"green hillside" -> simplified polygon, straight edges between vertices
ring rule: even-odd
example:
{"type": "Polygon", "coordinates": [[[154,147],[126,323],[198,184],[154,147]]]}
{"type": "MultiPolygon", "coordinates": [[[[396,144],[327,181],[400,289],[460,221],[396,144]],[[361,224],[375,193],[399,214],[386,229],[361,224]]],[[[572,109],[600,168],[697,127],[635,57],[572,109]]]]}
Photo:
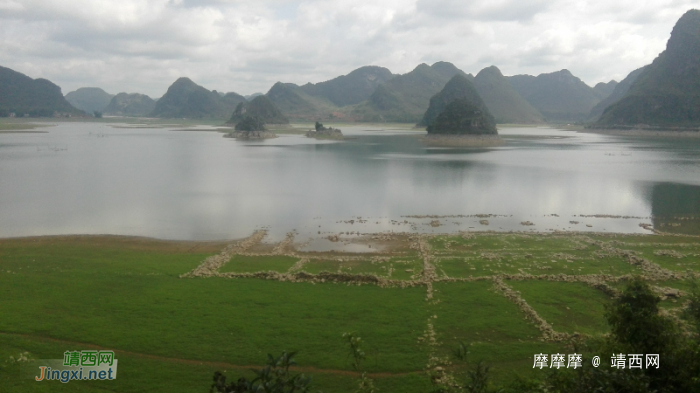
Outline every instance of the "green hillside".
{"type": "Polygon", "coordinates": [[[291,119],[308,120],[326,119],[333,115],[338,109],[334,104],[325,99],[311,96],[305,92],[297,85],[290,83],[277,82],[265,95],[269,98],[285,116],[291,119]]]}
{"type": "Polygon", "coordinates": [[[422,119],[418,125],[426,126],[429,134],[496,134],[495,120],[474,86],[467,77],[457,74],[451,78],[440,92],[431,97],[429,106],[422,119]]]}
{"type": "Polygon", "coordinates": [[[155,108],[156,102],[148,96],[143,94],[135,93],[130,94],[122,92],[113,97],[107,106],[102,111],[104,114],[111,115],[137,117],[148,115],[155,108]]]}
{"type": "Polygon", "coordinates": [[[488,118],[490,124],[495,124],[495,120],[473,84],[465,76],[457,74],[448,81],[440,92],[431,97],[428,108],[418,125],[430,127],[438,116],[438,115],[443,112],[450,103],[458,99],[465,99],[472,104],[488,118]]]}
{"type": "Polygon", "coordinates": [[[285,117],[276,105],[265,95],[261,95],[255,97],[251,102],[242,102],[238,104],[227,124],[236,124],[243,120],[246,117],[253,117],[261,120],[266,124],[288,124],[289,120],[285,117]]]}
{"type": "Polygon", "coordinates": [[[592,121],[597,121],[605,110],[610,106],[618,101],[625,96],[634,82],[646,67],[641,67],[633,71],[619,83],[615,87],[612,93],[597,104],[592,108],[589,118],[592,121]]]}
{"type": "Polygon", "coordinates": [[[541,113],[526,101],[511,85],[506,77],[504,77],[498,68],[494,66],[490,66],[480,71],[475,77],[473,82],[475,87],[486,106],[494,117],[497,123],[541,123],[545,121],[541,113]]]}
{"type": "Polygon", "coordinates": [[[103,89],[95,87],[84,87],[68,93],[65,96],[66,100],[73,106],[90,114],[94,113],[96,111],[102,112],[109,104],[114,95],[107,93],[103,89]]]}
{"type": "Polygon", "coordinates": [[[421,120],[430,103],[431,97],[440,91],[451,78],[458,74],[468,78],[472,78],[449,62],[439,62],[429,66],[422,63],[409,73],[397,76],[378,86],[372,95],[365,101],[352,108],[350,112],[355,119],[362,121],[417,122],[421,120]]]}
{"type": "Polygon", "coordinates": [[[50,117],[56,114],[63,115],[85,115],[84,112],[72,106],[64,97],[59,86],[45,79],[40,78],[34,79],[8,68],[0,66],[0,117],[6,117],[14,113],[18,116],[28,115],[34,117],[50,117]]]}
{"type": "Polygon", "coordinates": [[[222,96],[215,91],[210,91],[185,77],[181,77],[170,86],[164,96],[158,100],[150,116],[165,118],[187,118],[196,119],[207,118],[228,119],[235,109],[238,104],[245,101],[245,97],[239,95],[235,93],[228,93],[222,96]]]}
{"type": "Polygon", "coordinates": [[[580,121],[587,119],[591,110],[602,98],[589,86],[565,69],[557,72],[541,74],[536,77],[529,75],[517,75],[507,78],[514,89],[545,117],[547,121],[563,121],[567,122],[580,121]]]}
{"type": "Polygon", "coordinates": [[[666,48],[653,62],[642,71],[625,96],[606,110],[601,117],[597,124],[608,126],[622,125],[627,126],[640,124],[665,127],[687,126],[694,127],[700,126],[700,10],[693,9],[685,13],[678,21],[674,27],[666,48]]]}
{"type": "Polygon", "coordinates": [[[462,98],[457,98],[449,103],[438,115],[427,128],[428,134],[449,134],[470,135],[497,134],[496,128],[492,118],[488,112],[485,113],[480,107],[468,99],[462,98]]]}
{"type": "Polygon", "coordinates": [[[346,75],[340,76],[331,80],[314,84],[308,83],[299,88],[310,96],[326,99],[339,107],[357,104],[367,99],[375,90],[380,85],[391,79],[394,75],[387,69],[383,67],[373,66],[366,66],[357,69],[346,75]]]}

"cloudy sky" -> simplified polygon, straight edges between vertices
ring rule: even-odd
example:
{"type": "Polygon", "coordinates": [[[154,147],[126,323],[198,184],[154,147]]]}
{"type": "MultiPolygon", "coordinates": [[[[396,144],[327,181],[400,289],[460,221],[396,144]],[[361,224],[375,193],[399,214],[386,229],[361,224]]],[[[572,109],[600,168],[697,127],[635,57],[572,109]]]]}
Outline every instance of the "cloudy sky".
{"type": "Polygon", "coordinates": [[[366,65],[381,65],[396,73],[406,73],[422,62],[450,61],[466,72],[475,74],[486,66],[497,65],[505,75],[545,73],[566,68],[590,85],[612,79],[620,80],[634,69],[649,63],[664,49],[673,25],[683,13],[699,3],[687,0],[383,0],[245,0],[0,0],[0,64],[35,78],[46,78],[61,86],[64,94],[79,87],[98,86],[113,94],[124,91],[144,93],[159,98],[177,77],[186,76],[209,89],[246,94],[265,92],[277,81],[302,83],[324,81],[366,65]]]}

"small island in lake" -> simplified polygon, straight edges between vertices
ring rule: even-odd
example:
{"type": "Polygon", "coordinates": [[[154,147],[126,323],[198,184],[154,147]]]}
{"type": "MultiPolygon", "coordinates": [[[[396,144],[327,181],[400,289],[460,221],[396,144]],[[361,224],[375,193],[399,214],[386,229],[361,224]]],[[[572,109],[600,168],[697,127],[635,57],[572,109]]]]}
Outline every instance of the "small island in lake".
{"type": "Polygon", "coordinates": [[[502,144],[502,140],[498,135],[494,119],[473,85],[468,79],[460,75],[455,75],[446,85],[443,90],[431,98],[429,107],[425,114],[422,122],[426,127],[428,134],[424,140],[425,144],[440,146],[490,146],[502,144]]]}
{"type": "Polygon", "coordinates": [[[269,131],[265,128],[265,122],[260,117],[248,115],[245,115],[235,126],[235,132],[225,134],[224,137],[248,140],[253,139],[264,139],[275,138],[278,136],[274,133],[269,131]]]}
{"type": "Polygon", "coordinates": [[[327,127],[323,126],[320,122],[315,122],[315,130],[309,130],[306,134],[307,137],[315,138],[320,139],[340,139],[340,140],[344,139],[343,135],[340,129],[336,129],[331,127],[327,127]]]}

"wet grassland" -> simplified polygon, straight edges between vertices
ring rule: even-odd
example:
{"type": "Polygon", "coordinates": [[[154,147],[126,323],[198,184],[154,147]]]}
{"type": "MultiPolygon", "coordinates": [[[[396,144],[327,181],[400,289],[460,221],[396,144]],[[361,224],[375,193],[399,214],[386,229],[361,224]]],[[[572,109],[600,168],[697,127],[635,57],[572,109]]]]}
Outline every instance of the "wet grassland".
{"type": "Polygon", "coordinates": [[[241,375],[252,376],[251,368],[262,366],[267,355],[297,350],[298,371],[313,375],[315,388],[328,392],[356,391],[359,373],[353,371],[343,332],[355,332],[366,344],[367,358],[363,366],[381,391],[424,392],[464,371],[464,366],[449,355],[460,342],[468,345],[468,362],[483,360],[492,365],[496,381],[506,381],[517,374],[536,377],[544,371],[532,367],[534,353],[574,353],[570,343],[581,337],[598,337],[606,333],[603,305],[635,274],[650,282],[662,298],[663,312],[676,316],[684,306],[685,278],[700,277],[700,237],[680,235],[620,235],[585,233],[460,233],[451,235],[371,234],[340,240],[371,245],[374,252],[361,253],[304,251],[292,232],[281,243],[267,244],[264,230],[232,242],[178,242],[118,236],[76,236],[0,239],[0,392],[73,391],[78,387],[86,391],[207,391],[214,371],[223,371],[233,379],[241,375]],[[113,349],[120,364],[116,381],[36,382],[18,377],[20,352],[34,359],[61,359],[65,350],[113,349]]]}

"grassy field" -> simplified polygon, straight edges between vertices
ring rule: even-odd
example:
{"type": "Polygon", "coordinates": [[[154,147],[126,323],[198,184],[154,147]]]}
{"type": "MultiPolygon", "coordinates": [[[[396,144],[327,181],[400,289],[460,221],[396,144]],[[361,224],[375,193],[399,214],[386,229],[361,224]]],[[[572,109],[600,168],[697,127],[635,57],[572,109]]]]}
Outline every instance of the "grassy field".
{"type": "MultiPolygon", "coordinates": [[[[426,392],[432,389],[430,378],[440,367],[448,373],[461,374],[465,367],[450,360],[450,352],[461,342],[469,347],[468,361],[484,360],[492,365],[497,382],[505,383],[516,374],[537,377],[543,371],[531,369],[534,353],[572,353],[566,338],[578,333],[593,338],[607,333],[603,306],[633,273],[641,275],[662,293],[672,287],[686,292],[685,277],[700,276],[700,239],[696,236],[487,233],[464,233],[456,235],[395,235],[357,240],[374,242],[378,253],[297,252],[291,237],[282,245],[261,245],[262,235],[230,243],[176,242],[117,236],[68,236],[0,240],[0,392],[87,391],[141,392],[146,391],[207,392],[214,371],[224,371],[232,378],[253,375],[250,368],[263,366],[267,354],[298,350],[296,371],[313,375],[315,388],[328,392],[351,392],[356,389],[358,374],[352,370],[348,349],[341,334],[353,331],[365,341],[367,358],[363,365],[382,392],[426,392]],[[61,359],[65,350],[112,349],[120,361],[118,378],[112,381],[37,382],[18,376],[21,364],[10,360],[25,352],[33,359],[61,359]]],[[[673,312],[682,308],[683,301],[682,297],[666,296],[661,306],[673,312]]]]}

